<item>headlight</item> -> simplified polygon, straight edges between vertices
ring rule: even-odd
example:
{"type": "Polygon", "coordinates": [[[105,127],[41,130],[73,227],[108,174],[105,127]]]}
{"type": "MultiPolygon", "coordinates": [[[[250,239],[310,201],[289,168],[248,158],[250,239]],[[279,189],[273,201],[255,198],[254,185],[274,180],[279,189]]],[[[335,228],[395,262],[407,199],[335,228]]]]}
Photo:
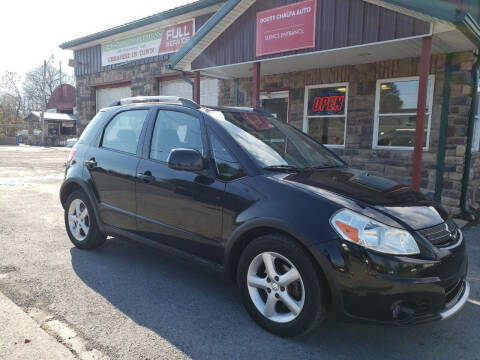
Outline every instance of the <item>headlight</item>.
{"type": "Polygon", "coordinates": [[[331,224],[341,237],[346,240],[362,246],[369,249],[384,253],[402,255],[410,255],[420,253],[417,243],[409,232],[401,229],[394,228],[379,222],[350,210],[345,209],[336,213],[330,220],[331,224]]]}

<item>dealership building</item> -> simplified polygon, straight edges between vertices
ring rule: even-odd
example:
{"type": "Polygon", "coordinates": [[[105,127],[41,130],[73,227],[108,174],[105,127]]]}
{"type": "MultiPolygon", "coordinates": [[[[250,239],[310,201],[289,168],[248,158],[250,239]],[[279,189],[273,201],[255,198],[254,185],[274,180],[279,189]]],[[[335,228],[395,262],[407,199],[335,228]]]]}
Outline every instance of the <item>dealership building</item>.
{"type": "Polygon", "coordinates": [[[264,108],[279,119],[303,130],[338,154],[353,167],[391,178],[418,189],[439,201],[453,214],[471,215],[480,205],[480,119],[477,108],[479,90],[477,60],[480,43],[480,17],[479,0],[303,0],[202,0],[61,44],[61,48],[73,50],[77,93],[77,128],[81,131],[96,112],[119,98],[142,95],[171,95],[191,98],[205,105],[231,105],[264,108]]]}

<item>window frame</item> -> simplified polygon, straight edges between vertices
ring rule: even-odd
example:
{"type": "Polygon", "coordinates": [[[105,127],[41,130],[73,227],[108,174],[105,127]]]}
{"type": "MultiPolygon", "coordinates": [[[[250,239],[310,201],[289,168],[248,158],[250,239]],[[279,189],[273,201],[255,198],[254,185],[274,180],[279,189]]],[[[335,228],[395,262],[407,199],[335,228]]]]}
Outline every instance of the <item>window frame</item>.
{"type": "Polygon", "coordinates": [[[144,142],[144,136],[152,111],[151,107],[137,107],[131,108],[123,109],[112,114],[110,118],[103,126],[98,144],[98,148],[105,150],[116,152],[122,154],[139,157],[141,152],[142,147],[144,142]],[[135,153],[132,153],[124,151],[103,146],[103,142],[106,130],[110,123],[119,115],[125,112],[132,111],[146,110],[147,112],[142,128],[140,133],[136,151],[135,153]]]}
{"type": "Polygon", "coordinates": [[[342,145],[336,144],[324,144],[319,141],[315,139],[318,142],[324,146],[331,148],[345,148],[346,144],[347,123],[348,117],[349,82],[341,82],[337,83],[333,83],[314,85],[309,85],[305,86],[304,101],[304,111],[302,131],[309,135],[309,136],[313,138],[311,134],[309,134],[309,118],[320,118],[333,117],[344,118],[344,141],[342,145]],[[309,91],[312,89],[334,87],[341,87],[343,86],[347,87],[346,88],[344,104],[344,115],[308,115],[308,103],[309,91]]]}
{"type": "Polygon", "coordinates": [[[209,150],[209,145],[205,142],[208,141],[205,130],[205,125],[203,119],[203,117],[196,113],[188,111],[183,111],[184,109],[173,108],[163,107],[159,107],[152,112],[151,120],[151,124],[147,130],[147,139],[144,143],[143,155],[145,159],[161,164],[168,165],[168,161],[164,161],[156,159],[151,157],[151,150],[156,123],[158,116],[161,111],[168,111],[177,112],[194,117],[199,121],[199,125],[201,134],[201,138],[203,151],[202,156],[205,160],[206,155],[209,150]]]}
{"type": "Polygon", "coordinates": [[[242,163],[234,153],[230,149],[224,140],[219,134],[209,127],[207,127],[208,151],[208,156],[212,165],[213,171],[215,175],[215,180],[220,182],[227,183],[233,182],[244,178],[248,176],[247,172],[244,165],[242,163]],[[218,173],[214,153],[213,145],[211,139],[212,136],[216,137],[221,144],[222,144],[233,159],[235,159],[242,169],[243,175],[230,180],[222,179],[218,173]]]}
{"type": "MultiPolygon", "coordinates": [[[[377,79],[376,84],[375,100],[374,121],[372,143],[372,149],[391,150],[409,150],[413,152],[414,146],[392,146],[378,145],[379,116],[397,116],[412,115],[412,113],[386,113],[389,115],[383,115],[379,113],[381,84],[387,82],[415,81],[419,81],[419,76],[412,76],[408,77],[401,77],[393,78],[377,79]]],[[[435,84],[435,74],[428,75],[428,80],[430,80],[430,92],[427,96],[427,102],[428,112],[426,118],[427,124],[425,144],[423,151],[429,151],[429,145],[431,129],[431,121],[433,109],[433,100],[435,84]]],[[[416,116],[416,111],[414,115],[416,116]]]]}

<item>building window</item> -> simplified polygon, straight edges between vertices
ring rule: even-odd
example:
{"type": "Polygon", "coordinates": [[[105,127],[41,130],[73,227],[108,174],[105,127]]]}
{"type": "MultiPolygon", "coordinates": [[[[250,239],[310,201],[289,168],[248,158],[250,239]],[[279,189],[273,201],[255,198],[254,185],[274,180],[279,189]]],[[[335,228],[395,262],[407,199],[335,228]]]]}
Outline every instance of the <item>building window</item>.
{"type": "Polygon", "coordinates": [[[332,84],[309,86],[305,87],[304,119],[303,124],[303,130],[322,144],[334,147],[344,147],[345,143],[347,109],[348,95],[348,83],[340,83],[336,84],[332,84]]]}
{"type": "Polygon", "coordinates": [[[58,135],[57,132],[58,128],[58,124],[56,123],[51,123],[49,122],[47,126],[48,131],[48,135],[58,135]]]}
{"type": "MultiPolygon", "coordinates": [[[[408,77],[410,78],[386,79],[377,81],[375,111],[375,115],[373,141],[373,148],[404,149],[406,150],[413,149],[414,143],[416,124],[416,116],[419,84],[418,77],[408,77]]],[[[424,151],[428,149],[430,131],[431,111],[433,98],[434,78],[432,74],[428,79],[426,116],[425,121],[424,151]]]]}

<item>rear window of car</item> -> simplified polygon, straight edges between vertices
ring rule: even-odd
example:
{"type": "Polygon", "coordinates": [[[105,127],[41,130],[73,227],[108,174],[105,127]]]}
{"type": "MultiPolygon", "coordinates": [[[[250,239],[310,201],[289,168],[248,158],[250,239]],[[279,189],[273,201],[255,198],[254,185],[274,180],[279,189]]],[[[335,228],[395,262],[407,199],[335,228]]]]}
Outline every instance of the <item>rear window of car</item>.
{"type": "Polygon", "coordinates": [[[99,128],[96,124],[100,123],[105,116],[105,111],[100,111],[90,121],[82,133],[78,141],[78,143],[83,144],[89,142],[95,134],[97,134],[99,130],[99,128]]]}

